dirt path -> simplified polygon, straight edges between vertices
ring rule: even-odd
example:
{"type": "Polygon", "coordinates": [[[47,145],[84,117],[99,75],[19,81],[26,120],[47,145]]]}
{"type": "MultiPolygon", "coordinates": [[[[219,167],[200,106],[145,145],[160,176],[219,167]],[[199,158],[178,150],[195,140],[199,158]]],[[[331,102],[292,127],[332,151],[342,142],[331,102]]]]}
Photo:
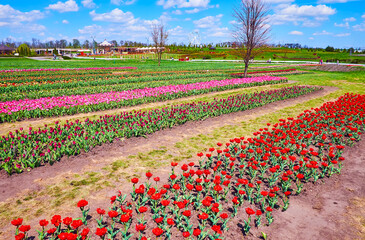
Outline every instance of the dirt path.
{"type": "MultiPolygon", "coordinates": [[[[182,101],[189,101],[193,100],[197,98],[206,97],[210,97],[222,94],[236,92],[241,90],[243,91],[253,89],[265,89],[265,87],[276,86],[274,85],[266,85],[262,86],[247,88],[235,89],[223,91],[204,94],[171,100],[161,102],[157,102],[128,107],[124,107],[116,109],[113,109],[95,112],[77,114],[73,115],[58,116],[54,117],[35,119],[30,119],[22,121],[9,123],[0,123],[0,136],[3,136],[7,134],[11,131],[14,131],[20,128],[27,129],[31,127],[35,128],[42,127],[46,124],[54,124],[55,121],[64,122],[67,120],[72,121],[78,119],[94,118],[97,117],[107,115],[117,114],[123,111],[127,111],[138,110],[148,108],[155,108],[171,104],[177,104],[182,101]]],[[[298,82],[296,81],[288,81],[288,83],[282,83],[285,84],[290,84],[298,82]]]]}
{"type": "Polygon", "coordinates": [[[4,201],[26,190],[40,190],[42,186],[47,185],[48,179],[67,173],[78,173],[88,171],[99,171],[104,167],[117,159],[141,152],[146,152],[157,148],[163,144],[166,148],[173,147],[175,143],[202,134],[207,134],[218,128],[229,125],[236,125],[240,123],[284,108],[329,94],[337,90],[337,88],[325,86],[323,90],[293,99],[284,100],[246,111],[229,114],[207,119],[203,121],[191,122],[170,129],[166,129],[147,136],[147,139],[142,137],[116,141],[110,144],[104,144],[93,149],[89,152],[68,158],[64,157],[52,166],[48,165],[34,169],[29,172],[25,172],[21,174],[8,176],[4,171],[0,172],[0,188],[1,190],[0,201],[4,201]]]}
{"type": "Polygon", "coordinates": [[[334,72],[344,72],[357,71],[362,70],[362,67],[360,66],[355,66],[339,65],[331,63],[332,64],[326,64],[314,66],[305,66],[301,68],[312,70],[316,70],[334,72]]]}

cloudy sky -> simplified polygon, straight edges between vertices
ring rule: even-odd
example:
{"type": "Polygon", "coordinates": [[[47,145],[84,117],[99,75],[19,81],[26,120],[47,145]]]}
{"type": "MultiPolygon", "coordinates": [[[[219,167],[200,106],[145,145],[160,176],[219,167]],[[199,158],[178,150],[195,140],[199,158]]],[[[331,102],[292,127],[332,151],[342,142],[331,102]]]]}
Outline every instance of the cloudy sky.
{"type": "MultiPolygon", "coordinates": [[[[99,42],[105,40],[126,40],[146,42],[151,42],[149,34],[151,24],[163,21],[169,31],[169,43],[189,43],[190,39],[199,38],[202,43],[216,43],[234,40],[231,34],[234,22],[233,9],[238,4],[239,0],[118,0],[38,0],[34,1],[24,0],[0,0],[0,40],[10,38],[14,41],[30,41],[33,37],[44,41],[65,39],[71,42],[74,37],[82,42],[86,40],[91,41],[91,35],[99,42]]],[[[325,47],[329,45],[336,47],[365,47],[365,0],[265,0],[271,5],[270,18],[271,34],[270,43],[296,43],[316,47],[325,47]]]]}

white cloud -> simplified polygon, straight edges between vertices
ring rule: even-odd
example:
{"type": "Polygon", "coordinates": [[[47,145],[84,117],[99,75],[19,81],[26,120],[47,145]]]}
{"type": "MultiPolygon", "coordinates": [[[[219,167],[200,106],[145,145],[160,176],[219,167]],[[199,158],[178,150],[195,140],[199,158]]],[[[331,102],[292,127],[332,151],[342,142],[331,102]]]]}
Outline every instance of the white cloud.
{"type": "Polygon", "coordinates": [[[263,2],[276,4],[281,3],[290,3],[296,1],[294,0],[264,0],[265,1],[263,2]]]}
{"type": "Polygon", "coordinates": [[[365,18],[365,14],[364,13],[361,17],[361,18],[365,18]]]}
{"type": "Polygon", "coordinates": [[[224,28],[216,28],[210,29],[208,33],[206,35],[210,37],[230,37],[231,35],[231,34],[228,28],[226,27],[222,27],[224,28]]]}
{"type": "Polygon", "coordinates": [[[67,12],[76,12],[80,9],[79,8],[77,4],[74,0],[69,0],[65,2],[58,1],[58,2],[54,4],[50,4],[46,9],[54,10],[60,12],[60,13],[67,12]]]}
{"type": "Polygon", "coordinates": [[[159,22],[159,20],[155,19],[153,20],[145,20],[143,21],[145,25],[152,27],[154,25],[158,24],[159,22]]]}
{"type": "Polygon", "coordinates": [[[127,1],[119,0],[111,0],[111,3],[115,5],[119,5],[123,4],[126,5],[130,5],[134,4],[137,0],[131,0],[127,1]]]}
{"type": "Polygon", "coordinates": [[[62,23],[64,24],[68,24],[70,22],[67,20],[63,20],[62,23]]]}
{"type": "Polygon", "coordinates": [[[327,20],[328,16],[332,15],[336,13],[336,9],[329,7],[325,5],[315,5],[317,6],[309,5],[305,5],[299,6],[295,4],[281,4],[274,8],[274,14],[269,16],[269,19],[272,25],[279,25],[283,24],[290,23],[297,26],[301,24],[305,27],[316,27],[320,25],[322,21],[327,20]]]}
{"type": "Polygon", "coordinates": [[[291,35],[303,35],[303,32],[297,31],[292,31],[288,33],[291,35]]]}
{"type": "MultiPolygon", "coordinates": [[[[171,19],[166,11],[158,19],[144,20],[146,19],[135,18],[131,12],[124,12],[117,8],[109,12],[97,14],[94,10],[90,12],[90,15],[94,21],[101,21],[110,23],[108,24],[103,24],[103,26],[96,24],[85,26],[77,31],[85,37],[89,38],[90,35],[102,36],[102,40],[104,39],[111,40],[115,38],[143,41],[150,36],[150,30],[151,25],[160,23],[161,22],[165,23],[171,19]]],[[[175,29],[176,32],[180,29],[175,29]]]]}
{"type": "Polygon", "coordinates": [[[96,4],[92,1],[94,0],[84,0],[81,2],[84,7],[89,8],[95,8],[96,6],[96,4]]]}
{"type": "Polygon", "coordinates": [[[94,24],[92,25],[86,26],[83,28],[78,30],[79,33],[82,34],[92,34],[98,32],[100,32],[103,28],[101,26],[94,24]]]}
{"type": "Polygon", "coordinates": [[[9,5],[1,5],[0,3],[0,21],[7,22],[5,23],[18,22],[30,22],[44,18],[44,14],[38,10],[33,10],[29,12],[22,12],[13,8],[9,5]]]}
{"type": "Polygon", "coordinates": [[[312,37],[307,38],[310,40],[314,40],[314,38],[312,37]]]}
{"type": "Polygon", "coordinates": [[[175,28],[168,30],[169,36],[187,36],[188,34],[188,32],[184,31],[184,29],[180,26],[176,26],[175,28]]]}
{"type": "Polygon", "coordinates": [[[318,0],[318,3],[344,3],[349,2],[354,0],[318,0]]]}
{"type": "Polygon", "coordinates": [[[37,33],[44,31],[46,27],[40,24],[32,23],[38,20],[44,18],[44,13],[38,10],[34,10],[27,12],[22,12],[13,8],[9,5],[0,5],[0,27],[8,27],[14,32],[24,33],[28,32],[37,33]]]}
{"type": "Polygon", "coordinates": [[[332,35],[332,33],[328,32],[325,30],[324,30],[320,32],[313,33],[314,36],[327,35],[332,35]]]}
{"type": "MultiPolygon", "coordinates": [[[[209,16],[193,21],[194,24],[196,28],[201,29],[205,29],[205,32],[201,33],[207,40],[210,39],[206,37],[215,37],[224,38],[228,39],[231,38],[231,33],[228,28],[229,27],[220,27],[223,14],[219,14],[215,16],[209,16]]],[[[198,31],[200,30],[195,30],[198,31]]]]}
{"type": "Polygon", "coordinates": [[[124,12],[118,8],[115,8],[110,12],[99,14],[96,13],[95,10],[94,10],[89,13],[92,18],[93,21],[102,21],[118,23],[127,23],[132,25],[133,24],[138,20],[136,18],[135,20],[133,13],[129,12],[124,12]]]}
{"type": "Polygon", "coordinates": [[[350,17],[348,18],[343,19],[343,21],[348,22],[352,22],[357,20],[353,17],[350,17]]]}
{"type": "Polygon", "coordinates": [[[162,6],[163,6],[164,9],[167,9],[172,7],[183,8],[199,8],[199,7],[203,8],[207,8],[210,2],[210,0],[158,0],[156,4],[162,6]]]}
{"type": "Polygon", "coordinates": [[[180,10],[179,10],[172,11],[172,14],[179,15],[183,14],[182,13],[182,11],[180,10]]]}
{"type": "Polygon", "coordinates": [[[357,25],[354,25],[353,27],[354,31],[361,31],[361,32],[365,31],[365,22],[362,23],[357,25]]]}
{"type": "Polygon", "coordinates": [[[333,36],[338,37],[343,37],[350,36],[350,33],[339,33],[341,34],[336,34],[333,36]]]}
{"type": "Polygon", "coordinates": [[[218,14],[220,15],[213,16],[209,16],[202,18],[198,20],[193,21],[193,22],[197,28],[211,28],[212,26],[216,26],[220,25],[220,21],[223,16],[223,14],[218,14]]]}
{"type": "Polygon", "coordinates": [[[311,5],[307,5],[299,6],[295,4],[294,4],[282,9],[280,12],[281,14],[288,15],[307,16],[316,17],[320,16],[321,17],[332,15],[336,13],[336,10],[332,8],[325,5],[319,5],[315,6],[311,5]]]}
{"type": "Polygon", "coordinates": [[[56,39],[52,37],[48,37],[47,36],[46,41],[55,41],[56,39]]]}
{"type": "Polygon", "coordinates": [[[104,39],[111,40],[117,38],[124,39],[128,36],[128,40],[139,40],[142,38],[143,40],[150,35],[149,29],[143,24],[133,25],[114,24],[107,26],[102,26],[94,24],[92,25],[86,26],[78,30],[81,35],[87,39],[91,35],[95,35],[100,37],[99,41],[103,41],[104,39]]]}
{"type": "Polygon", "coordinates": [[[339,27],[349,28],[349,23],[347,22],[343,23],[339,23],[341,24],[334,23],[334,26],[339,27]]]}
{"type": "Polygon", "coordinates": [[[190,14],[197,13],[201,11],[201,9],[197,8],[196,8],[189,10],[185,10],[186,13],[190,14]]]}
{"type": "Polygon", "coordinates": [[[172,18],[169,14],[168,12],[163,12],[161,16],[159,17],[159,21],[165,24],[170,21],[174,21],[178,20],[176,18],[172,18]]]}
{"type": "Polygon", "coordinates": [[[302,24],[303,27],[317,27],[321,25],[321,24],[318,20],[314,19],[313,20],[309,19],[305,19],[302,24]]]}

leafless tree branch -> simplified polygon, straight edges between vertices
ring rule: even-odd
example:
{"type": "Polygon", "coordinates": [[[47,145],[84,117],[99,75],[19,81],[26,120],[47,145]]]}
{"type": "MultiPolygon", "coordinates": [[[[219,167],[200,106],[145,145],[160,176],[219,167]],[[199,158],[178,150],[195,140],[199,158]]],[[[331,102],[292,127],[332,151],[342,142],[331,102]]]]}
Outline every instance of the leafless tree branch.
{"type": "Polygon", "coordinates": [[[234,32],[233,31],[233,36],[239,44],[241,46],[239,50],[240,54],[243,58],[245,64],[245,68],[244,75],[246,78],[249,61],[258,53],[257,49],[265,47],[269,37],[269,32],[270,30],[267,24],[268,20],[268,15],[269,11],[268,7],[263,0],[241,0],[239,6],[234,9],[234,13],[233,15],[238,23],[234,32]]]}
{"type": "Polygon", "coordinates": [[[161,24],[156,24],[152,26],[151,34],[152,40],[154,43],[156,49],[156,53],[158,58],[158,65],[160,66],[161,59],[163,51],[164,51],[168,36],[168,34],[165,28],[164,24],[160,23],[161,24]]]}

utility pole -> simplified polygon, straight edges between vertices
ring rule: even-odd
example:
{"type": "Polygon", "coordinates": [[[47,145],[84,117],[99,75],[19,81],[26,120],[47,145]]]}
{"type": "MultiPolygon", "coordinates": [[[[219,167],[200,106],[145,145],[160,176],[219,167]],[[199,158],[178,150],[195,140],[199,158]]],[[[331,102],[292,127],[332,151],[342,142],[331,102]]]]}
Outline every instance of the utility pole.
{"type": "Polygon", "coordinates": [[[96,47],[95,40],[95,36],[91,36],[91,37],[93,41],[92,47],[93,49],[92,53],[95,54],[96,52],[96,47]]]}

